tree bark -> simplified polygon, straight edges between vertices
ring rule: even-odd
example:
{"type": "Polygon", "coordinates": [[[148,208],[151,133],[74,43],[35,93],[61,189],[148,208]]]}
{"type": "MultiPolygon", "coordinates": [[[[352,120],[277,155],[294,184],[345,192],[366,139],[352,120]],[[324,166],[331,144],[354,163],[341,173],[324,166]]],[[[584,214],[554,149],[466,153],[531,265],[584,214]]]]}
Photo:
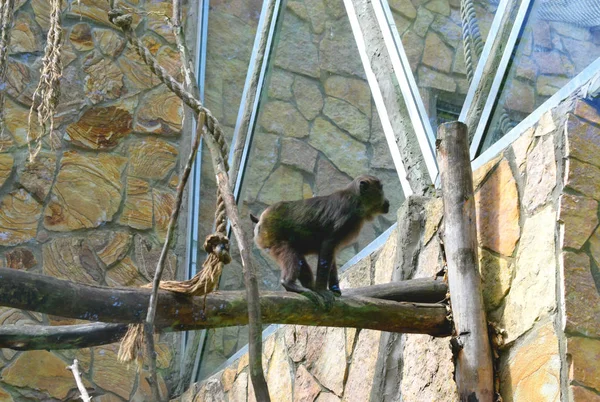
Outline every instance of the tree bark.
{"type": "Polygon", "coordinates": [[[128,328],[128,324],[98,323],[58,326],[52,326],[30,325],[26,326],[20,325],[6,325],[0,326],[0,348],[7,348],[15,350],[46,350],[75,349],[103,345],[118,342],[126,332],[128,328]]]}
{"type": "Polygon", "coordinates": [[[444,244],[447,261],[450,296],[455,333],[454,334],[455,377],[461,401],[469,401],[492,402],[494,395],[492,360],[481,290],[481,281],[478,264],[477,234],[472,175],[469,153],[467,126],[463,123],[452,122],[440,125],[438,132],[438,155],[444,206],[444,244]]]}
{"type": "Polygon", "coordinates": [[[446,297],[448,288],[445,281],[426,278],[415,279],[395,282],[358,288],[343,289],[343,296],[360,297],[365,297],[402,302],[437,303],[444,301],[446,297]]]}
{"type": "MultiPolygon", "coordinates": [[[[266,291],[260,294],[262,322],[269,323],[361,328],[404,333],[422,333],[437,336],[449,336],[450,326],[445,305],[390,301],[365,297],[345,296],[335,299],[330,310],[326,311],[306,297],[294,293],[266,291]]],[[[51,277],[4,268],[0,268],[0,305],[66,317],[114,323],[140,323],[144,321],[150,295],[150,289],[135,288],[112,288],[79,284],[51,277]]],[[[248,323],[246,291],[213,292],[206,297],[191,297],[164,291],[159,291],[155,326],[173,331],[243,325],[248,323]]],[[[369,288],[363,288],[366,295],[369,288]]]]}

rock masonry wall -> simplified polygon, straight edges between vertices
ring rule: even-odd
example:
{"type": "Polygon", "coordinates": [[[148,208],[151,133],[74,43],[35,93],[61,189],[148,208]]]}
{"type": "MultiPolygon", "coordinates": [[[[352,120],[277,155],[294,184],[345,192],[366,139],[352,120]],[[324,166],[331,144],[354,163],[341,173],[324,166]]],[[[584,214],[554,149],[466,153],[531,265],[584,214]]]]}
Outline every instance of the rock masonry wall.
{"type": "MultiPolygon", "coordinates": [[[[474,172],[474,177],[484,301],[489,319],[502,329],[503,344],[499,347],[496,362],[501,394],[504,401],[598,401],[600,397],[598,364],[600,345],[600,275],[598,271],[598,208],[600,185],[600,102],[570,99],[549,112],[494,158],[474,172]]],[[[273,400],[281,401],[397,401],[451,401],[458,400],[452,376],[453,368],[448,339],[436,339],[426,335],[394,335],[368,330],[291,326],[282,326],[264,342],[264,367],[273,400]]],[[[343,276],[342,288],[389,282],[401,265],[400,254],[407,248],[399,225],[381,249],[348,270],[343,276]]],[[[247,354],[241,359],[191,389],[181,397],[180,401],[254,401],[247,371],[247,354]]],[[[432,277],[442,266],[438,231],[443,222],[443,206],[440,197],[424,203],[416,251],[409,259],[416,262],[416,269],[403,272],[402,277],[432,277]]],[[[408,219],[402,212],[398,219],[408,219]]]]}
{"type": "MultiPolygon", "coordinates": [[[[160,83],[107,19],[108,2],[100,0],[63,1],[63,74],[61,80],[61,96],[55,121],[54,141],[44,140],[42,151],[30,163],[26,138],[29,107],[37,84],[49,20],[49,3],[45,0],[17,0],[8,64],[5,112],[6,127],[0,138],[0,265],[84,283],[114,286],[135,286],[149,282],[153,276],[172,206],[180,168],[190,139],[182,137],[183,104],[160,83]]],[[[69,400],[76,395],[74,379],[66,367],[75,356],[80,362],[85,383],[95,389],[95,401],[148,400],[150,394],[145,371],[138,375],[134,366],[116,362],[117,344],[72,351],[37,351],[17,352],[5,349],[0,351],[0,400],[69,400]]],[[[143,41],[170,72],[180,78],[179,59],[171,29],[163,17],[171,15],[171,2],[132,1],[119,3],[135,11],[134,26],[143,32],[143,41]]],[[[87,322],[0,307],[0,324],[37,325],[62,325],[87,322]]],[[[177,337],[170,333],[158,341],[160,386],[165,392],[175,361],[177,337]]],[[[176,253],[170,253],[165,278],[175,278],[178,263],[176,253]]],[[[177,241],[179,249],[186,242],[177,241]]]]}

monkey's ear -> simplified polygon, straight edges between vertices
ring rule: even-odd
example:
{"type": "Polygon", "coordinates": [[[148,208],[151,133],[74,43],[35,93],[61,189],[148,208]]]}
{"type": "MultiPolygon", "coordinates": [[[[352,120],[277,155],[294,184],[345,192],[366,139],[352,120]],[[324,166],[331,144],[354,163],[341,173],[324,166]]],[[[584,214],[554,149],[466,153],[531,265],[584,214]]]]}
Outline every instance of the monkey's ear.
{"type": "Polygon", "coordinates": [[[369,182],[365,180],[361,180],[359,184],[361,194],[364,194],[368,188],[369,186],[369,182]]]}

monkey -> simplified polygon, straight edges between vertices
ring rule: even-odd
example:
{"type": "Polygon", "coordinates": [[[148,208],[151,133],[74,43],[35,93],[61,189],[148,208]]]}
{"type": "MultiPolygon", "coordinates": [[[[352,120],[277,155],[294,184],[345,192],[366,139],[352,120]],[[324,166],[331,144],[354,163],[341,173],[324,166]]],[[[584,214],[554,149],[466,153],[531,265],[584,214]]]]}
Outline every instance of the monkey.
{"type": "Polygon", "coordinates": [[[341,296],[338,274],[335,258],[337,252],[354,241],[365,222],[374,219],[377,215],[389,213],[390,204],[384,195],[382,183],[377,177],[369,175],[360,175],[344,188],[325,196],[319,196],[303,200],[278,202],[265,209],[258,219],[251,214],[251,219],[256,225],[254,229],[254,238],[257,246],[268,253],[282,269],[281,283],[287,291],[302,293],[316,292],[322,294],[328,290],[336,296],[341,296]],[[316,276],[316,281],[305,255],[318,254],[316,276]]]}

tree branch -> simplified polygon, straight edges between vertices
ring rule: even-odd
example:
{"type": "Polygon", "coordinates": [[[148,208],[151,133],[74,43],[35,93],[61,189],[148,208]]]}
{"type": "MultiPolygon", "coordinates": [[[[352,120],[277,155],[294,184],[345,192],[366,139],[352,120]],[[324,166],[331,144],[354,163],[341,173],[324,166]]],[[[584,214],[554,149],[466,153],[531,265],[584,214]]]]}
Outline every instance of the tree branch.
{"type": "Polygon", "coordinates": [[[93,323],[76,325],[54,326],[29,325],[25,326],[21,325],[6,325],[0,326],[0,348],[7,348],[15,350],[45,350],[76,349],[102,345],[118,342],[126,332],[128,328],[127,324],[99,323],[93,323]]]}
{"type": "MultiPolygon", "coordinates": [[[[119,341],[128,328],[128,324],[96,323],[75,325],[57,326],[33,326],[10,325],[0,326],[0,348],[6,348],[17,350],[75,349],[103,345],[119,341]]],[[[447,292],[447,286],[443,281],[430,279],[416,279],[392,283],[344,290],[344,297],[368,297],[393,301],[433,303],[443,300],[447,292]]],[[[179,329],[171,327],[171,330],[177,331],[179,329]]]]}
{"type": "Polygon", "coordinates": [[[65,367],[72,372],[74,377],[77,385],[77,387],[81,394],[80,398],[85,402],[90,402],[91,398],[88,393],[83,383],[79,369],[78,364],[78,360],[74,358],[73,365],[65,367]]]}
{"type": "Polygon", "coordinates": [[[439,303],[446,299],[448,287],[445,281],[426,278],[421,278],[369,286],[367,287],[344,289],[343,296],[360,297],[366,297],[401,302],[439,303]]]}
{"type": "Polygon", "coordinates": [[[216,174],[218,188],[224,202],[231,227],[237,242],[242,264],[247,298],[247,306],[249,341],[249,368],[251,380],[258,401],[270,402],[270,398],[267,385],[262,368],[262,342],[261,305],[259,298],[258,282],[256,276],[256,270],[253,264],[250,253],[250,243],[246,234],[241,227],[238,208],[233,195],[225,167],[225,161],[219,150],[219,145],[212,136],[206,136],[205,141],[210,150],[216,174]]]}
{"type": "MultiPolygon", "coordinates": [[[[450,332],[446,306],[442,304],[426,304],[390,301],[357,296],[336,298],[331,309],[325,311],[306,297],[288,292],[261,292],[260,301],[262,320],[266,323],[362,328],[393,332],[430,334],[436,336],[448,336],[450,332]]],[[[142,323],[146,314],[151,290],[140,288],[112,288],[79,284],[47,276],[4,268],[0,268],[0,305],[66,317],[116,323],[142,323]]],[[[203,296],[191,297],[159,290],[155,325],[162,329],[174,331],[242,325],[248,322],[246,291],[213,292],[206,297],[206,304],[203,296]]],[[[355,294],[369,294],[370,286],[362,291],[354,289],[355,294]]],[[[435,296],[440,297],[443,288],[439,288],[435,296]]]]}

